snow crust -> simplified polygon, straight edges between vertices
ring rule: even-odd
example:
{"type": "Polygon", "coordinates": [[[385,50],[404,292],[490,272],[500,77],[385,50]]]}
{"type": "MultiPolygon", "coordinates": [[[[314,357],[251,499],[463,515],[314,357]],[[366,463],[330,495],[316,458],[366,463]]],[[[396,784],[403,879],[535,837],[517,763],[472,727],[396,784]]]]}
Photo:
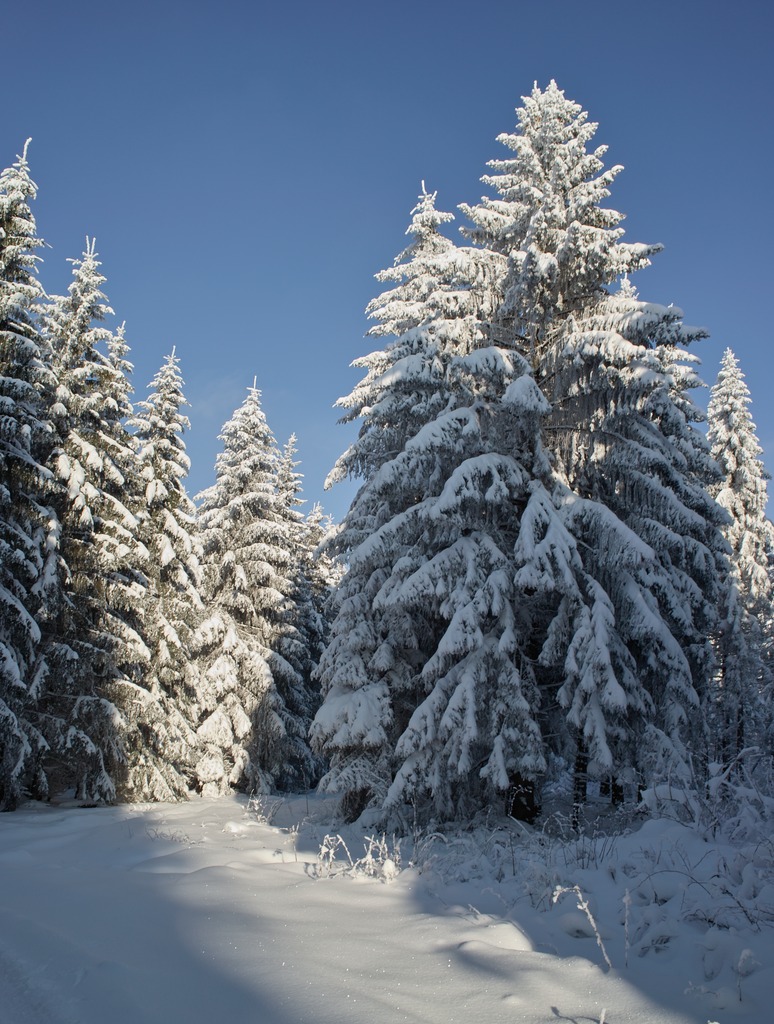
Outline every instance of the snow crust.
{"type": "MultiPolygon", "coordinates": [[[[211,1024],[304,1024],[424,1022],[429,1023],[544,1024],[552,1020],[626,1024],[695,1024],[769,1021],[774,933],[740,914],[753,882],[749,866],[722,923],[709,878],[723,852],[674,821],[651,821],[634,834],[560,842],[506,818],[466,833],[424,834],[401,845],[388,837],[368,843],[354,826],[337,835],[324,798],[303,796],[258,807],[233,797],[171,805],[72,808],[31,805],[3,818],[0,839],[0,1013],[3,1024],[211,1024]],[[552,892],[560,885],[580,887],[593,918],[582,912],[572,890],[552,901],[552,892]],[[613,966],[607,969],[598,938],[613,966]]],[[[772,892],[759,890],[758,905],[772,907],[772,892]]]]}

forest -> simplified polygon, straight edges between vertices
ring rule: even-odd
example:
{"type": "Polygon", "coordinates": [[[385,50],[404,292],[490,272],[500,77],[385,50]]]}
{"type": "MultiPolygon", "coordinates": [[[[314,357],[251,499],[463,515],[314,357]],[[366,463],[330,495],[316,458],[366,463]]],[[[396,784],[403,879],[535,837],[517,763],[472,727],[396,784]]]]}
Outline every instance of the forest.
{"type": "Polygon", "coordinates": [[[704,414],[692,395],[700,385],[694,348],[707,334],[684,323],[681,309],[640,298],[633,281],[661,247],[624,240],[623,215],[605,205],[621,167],[606,167],[595,122],[553,82],[524,98],[514,130],[498,136],[503,151],[482,178],[490,197],[460,208],[461,234],[424,185],[409,219],[406,248],[376,277],[381,290],[367,306],[369,351],[355,362],[363,378],[337,405],[359,434],[330,472],[329,483],[352,478],[360,486],[343,521],[333,524],[318,504],[304,513],[296,437],[279,444],[263,413],[257,379],[221,432],[214,484],[195,498],[187,493],[186,403],[179,352],[168,353],[143,400],[132,402],[130,351],[122,326],[111,331],[105,278],[93,241],[73,263],[67,295],[45,292],[27,148],[0,176],[0,808],[70,793],[84,804],[184,800],[197,794],[326,792],[340,795],[340,817],[351,822],[368,810],[393,829],[415,821],[466,821],[485,805],[534,821],[546,792],[569,786],[576,824],[591,784],[621,805],[663,785],[702,791],[736,779],[772,792],[774,748],[774,528],[766,515],[766,478],[743,372],[728,348],[704,414]]]}

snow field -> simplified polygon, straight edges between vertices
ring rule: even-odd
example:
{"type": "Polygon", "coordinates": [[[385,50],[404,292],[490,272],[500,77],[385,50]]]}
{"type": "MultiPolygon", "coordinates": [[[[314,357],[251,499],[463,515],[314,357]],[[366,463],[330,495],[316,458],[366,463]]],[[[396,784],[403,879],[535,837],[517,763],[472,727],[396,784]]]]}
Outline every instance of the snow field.
{"type": "Polygon", "coordinates": [[[767,1022],[774,934],[763,918],[774,904],[759,862],[736,874],[728,852],[673,822],[650,822],[631,835],[567,842],[506,822],[469,832],[418,836],[397,846],[389,837],[368,843],[355,827],[334,831],[323,799],[301,797],[273,805],[270,825],[244,798],[93,809],[31,805],[3,818],[0,833],[0,1019],[3,1024],[207,1024],[216,1019],[235,1024],[466,1022],[537,1024],[559,1021],[645,1024],[767,1022]],[[575,891],[552,897],[559,884],[579,887],[591,916],[579,910],[575,891]],[[334,858],[319,855],[327,836],[342,839],[334,858]],[[722,858],[728,862],[725,881],[716,876],[722,858]],[[614,968],[607,971],[596,931],[614,968]]]}

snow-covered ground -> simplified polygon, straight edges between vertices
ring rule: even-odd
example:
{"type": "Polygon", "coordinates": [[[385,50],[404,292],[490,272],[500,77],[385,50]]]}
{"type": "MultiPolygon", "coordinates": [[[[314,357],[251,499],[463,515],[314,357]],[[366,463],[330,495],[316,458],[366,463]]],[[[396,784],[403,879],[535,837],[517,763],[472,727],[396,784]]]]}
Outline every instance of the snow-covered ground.
{"type": "Polygon", "coordinates": [[[676,822],[652,821],[630,834],[563,842],[549,830],[533,831],[505,819],[467,833],[418,836],[397,851],[390,837],[367,854],[362,831],[330,828],[330,808],[317,796],[255,807],[239,797],[182,804],[90,808],[32,805],[0,818],[0,1021],[4,1024],[296,1024],[394,1024],[400,1022],[487,1024],[589,1024],[699,1024],[740,1021],[768,1024],[774,1017],[774,930],[771,926],[774,892],[766,880],[772,854],[764,842],[742,853],[701,838],[676,822]],[[553,899],[556,886],[578,887],[553,899]]]}

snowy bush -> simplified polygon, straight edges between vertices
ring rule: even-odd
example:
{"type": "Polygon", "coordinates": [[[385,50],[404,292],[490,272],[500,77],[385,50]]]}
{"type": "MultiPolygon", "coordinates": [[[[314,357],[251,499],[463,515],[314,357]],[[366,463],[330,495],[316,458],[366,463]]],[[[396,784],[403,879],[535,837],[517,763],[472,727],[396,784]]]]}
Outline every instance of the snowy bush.
{"type": "Polygon", "coordinates": [[[345,841],[340,834],[326,834],[320,846],[316,871],[316,877],[330,877],[343,874],[352,877],[376,878],[388,884],[401,872],[401,840],[394,837],[389,842],[385,836],[369,836],[364,838],[364,855],[357,859],[353,858],[345,841]]]}
{"type": "Polygon", "coordinates": [[[281,798],[272,798],[264,794],[253,792],[248,799],[247,808],[247,812],[257,823],[272,825],[278,812],[281,808],[284,802],[281,798]]]}
{"type": "Polygon", "coordinates": [[[690,826],[698,832],[723,837],[734,843],[768,841],[774,826],[774,782],[771,759],[757,748],[752,747],[742,751],[728,763],[710,762],[707,767],[707,780],[703,786],[673,786],[667,783],[652,787],[642,792],[642,806],[653,817],[671,818],[690,826]]]}

